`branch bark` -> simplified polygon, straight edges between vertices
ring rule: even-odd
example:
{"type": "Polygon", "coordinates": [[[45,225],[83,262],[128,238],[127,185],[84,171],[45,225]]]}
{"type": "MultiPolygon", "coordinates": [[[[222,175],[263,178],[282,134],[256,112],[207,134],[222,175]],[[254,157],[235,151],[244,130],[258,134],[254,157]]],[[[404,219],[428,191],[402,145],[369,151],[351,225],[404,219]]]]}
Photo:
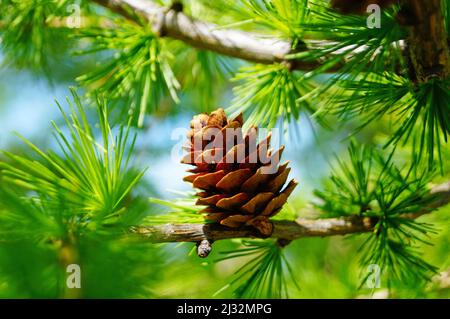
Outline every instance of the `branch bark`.
{"type": "MultiPolygon", "coordinates": [[[[285,56],[291,52],[291,43],[288,41],[265,37],[254,33],[228,29],[221,29],[215,24],[199,21],[173,8],[164,8],[148,1],[142,0],[92,0],[95,2],[129,19],[133,20],[136,18],[125,9],[126,6],[132,9],[135,13],[144,17],[151,25],[155,33],[163,37],[168,37],[179,40],[193,47],[200,49],[209,50],[224,55],[262,64],[271,64],[275,62],[287,62],[285,56]]],[[[321,65],[320,61],[310,62],[295,61],[291,68],[306,71],[312,70],[321,65]]]]}
{"type": "Polygon", "coordinates": [[[444,79],[450,77],[450,53],[448,41],[448,35],[445,28],[441,5],[441,0],[407,0],[404,4],[398,16],[400,21],[409,26],[409,36],[407,40],[412,63],[417,80],[421,83],[429,81],[432,78],[437,78],[444,79]]]}
{"type": "MultiPolygon", "coordinates": [[[[323,61],[318,60],[309,62],[297,60],[293,61],[286,59],[286,55],[291,53],[291,45],[289,41],[265,37],[254,33],[227,29],[221,29],[215,24],[199,21],[181,12],[179,7],[164,8],[146,0],[92,0],[100,5],[113,11],[133,21],[137,20],[135,14],[142,16],[151,24],[153,31],[163,37],[168,37],[179,40],[195,48],[213,51],[220,54],[258,63],[267,64],[278,62],[286,62],[292,70],[310,71],[322,65],[323,61]],[[125,7],[131,8],[131,13],[125,7]]],[[[402,10],[398,16],[399,22],[409,27],[410,33],[408,40],[409,51],[415,74],[414,78],[421,82],[425,82],[434,77],[444,79],[450,75],[450,55],[446,32],[442,15],[440,0],[409,0],[404,2],[402,10]]],[[[337,72],[350,56],[339,63],[325,72],[337,72]]]]}
{"type": "MultiPolygon", "coordinates": [[[[235,238],[264,238],[256,229],[249,227],[245,227],[236,229],[230,228],[217,224],[165,224],[167,225],[147,226],[143,226],[133,227],[130,232],[144,237],[151,241],[156,243],[169,242],[200,242],[204,240],[213,241],[235,238]]],[[[271,238],[290,241],[305,237],[320,237],[369,232],[373,230],[376,220],[368,217],[351,216],[349,217],[318,219],[298,219],[294,221],[273,221],[274,229],[271,238]]],[[[449,203],[450,203],[450,182],[433,187],[430,191],[434,198],[431,204],[415,214],[405,214],[404,218],[417,218],[449,203]]]]}
{"type": "MultiPolygon", "coordinates": [[[[231,228],[217,224],[167,224],[165,225],[135,227],[131,229],[132,233],[139,234],[147,238],[153,242],[199,242],[206,239],[212,241],[235,238],[264,238],[254,227],[231,228]]],[[[370,218],[347,217],[345,218],[331,218],[314,220],[298,219],[295,221],[273,221],[274,230],[270,238],[289,240],[293,240],[304,237],[314,237],[327,236],[370,231],[374,227],[370,218]]]]}

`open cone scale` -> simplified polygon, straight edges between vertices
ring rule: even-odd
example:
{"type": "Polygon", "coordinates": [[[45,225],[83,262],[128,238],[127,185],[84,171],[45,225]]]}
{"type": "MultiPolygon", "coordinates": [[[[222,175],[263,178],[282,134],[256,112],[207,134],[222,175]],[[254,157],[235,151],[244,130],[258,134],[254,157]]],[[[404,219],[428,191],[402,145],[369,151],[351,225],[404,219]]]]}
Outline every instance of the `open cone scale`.
{"type": "Polygon", "coordinates": [[[258,229],[262,235],[270,236],[273,230],[273,226],[269,219],[280,211],[289,196],[298,184],[295,180],[291,180],[286,184],[290,170],[287,162],[280,164],[280,160],[284,146],[273,153],[270,149],[270,133],[266,138],[259,142],[257,128],[252,127],[243,134],[243,119],[242,114],[232,120],[228,119],[223,109],[220,108],[210,114],[201,114],[194,116],[191,122],[191,129],[188,134],[188,140],[184,148],[187,153],[182,159],[182,163],[193,165],[192,169],[188,170],[191,174],[185,177],[184,181],[192,183],[193,187],[199,189],[197,204],[208,206],[202,210],[206,219],[230,227],[235,228],[245,225],[252,226],[258,229]]]}

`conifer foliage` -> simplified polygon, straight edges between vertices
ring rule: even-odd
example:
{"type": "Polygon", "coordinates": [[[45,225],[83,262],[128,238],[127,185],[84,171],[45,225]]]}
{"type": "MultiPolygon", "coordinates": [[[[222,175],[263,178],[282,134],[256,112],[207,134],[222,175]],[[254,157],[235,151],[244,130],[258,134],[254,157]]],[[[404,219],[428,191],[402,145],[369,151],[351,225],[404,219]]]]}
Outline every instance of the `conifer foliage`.
{"type": "Polygon", "coordinates": [[[215,297],[276,298],[299,297],[355,297],[386,288],[390,297],[449,297],[447,288],[434,284],[440,273],[448,270],[450,179],[450,154],[448,140],[450,132],[450,0],[359,1],[317,0],[133,0],[0,0],[0,74],[24,72],[51,85],[72,86],[66,103],[55,102],[60,114],[51,121],[53,140],[35,141],[35,137],[18,135],[18,144],[6,145],[0,155],[0,297],[89,298],[215,297]],[[159,129],[162,121],[182,123],[189,131],[181,163],[170,163],[161,175],[170,180],[173,166],[192,165],[184,179],[194,187],[174,200],[152,176],[160,155],[169,156],[170,133],[159,129]],[[279,129],[284,146],[270,150],[270,135],[258,140],[257,128],[279,129]],[[67,285],[67,270],[75,264],[81,270],[81,287],[67,285]],[[139,139],[154,129],[159,132],[150,144],[139,139]],[[329,169],[319,167],[324,156],[330,161],[329,169]],[[234,129],[231,139],[225,129],[234,129]]]}

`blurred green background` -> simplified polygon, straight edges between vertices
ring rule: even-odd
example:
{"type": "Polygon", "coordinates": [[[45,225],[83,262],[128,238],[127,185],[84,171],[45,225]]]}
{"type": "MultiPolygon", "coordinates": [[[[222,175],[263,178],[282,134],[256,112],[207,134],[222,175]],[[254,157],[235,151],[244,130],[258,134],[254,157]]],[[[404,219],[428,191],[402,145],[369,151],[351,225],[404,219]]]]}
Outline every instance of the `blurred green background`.
{"type": "MultiPolygon", "coordinates": [[[[77,245],[82,272],[81,289],[77,296],[87,298],[233,298],[233,288],[221,289],[232,281],[234,272],[247,261],[245,257],[216,262],[222,252],[237,249],[242,244],[237,240],[227,240],[214,243],[212,255],[205,259],[198,258],[193,250],[195,244],[154,244],[143,241],[93,236],[83,238],[77,245]]],[[[368,234],[322,238],[310,238],[297,240],[285,248],[286,256],[292,268],[293,277],[286,277],[290,298],[450,298],[450,206],[421,217],[421,221],[431,222],[438,231],[428,239],[432,245],[418,244],[424,259],[440,269],[430,282],[417,281],[398,285],[389,290],[382,277],[379,289],[360,287],[361,279],[367,271],[358,264],[358,249],[368,234]]],[[[175,191],[190,191],[190,184],[182,182],[186,167],[171,158],[171,148],[178,142],[171,139],[172,130],[181,127],[188,128],[191,117],[197,113],[233,104],[230,77],[244,62],[226,58],[226,65],[230,70],[224,78],[216,78],[213,67],[210,79],[215,87],[199,86],[200,76],[205,76],[196,64],[184,63],[183,55],[201,54],[207,57],[209,53],[194,53],[183,47],[172,49],[180,65],[175,67],[183,87],[178,105],[164,95],[154,111],[146,117],[142,128],[134,128],[138,135],[136,147],[132,156],[135,167],[148,168],[140,185],[134,192],[144,198],[161,198],[171,200],[181,196],[175,191]]],[[[101,54],[85,57],[73,56],[73,49],[61,49],[53,56],[49,54],[50,65],[45,74],[28,65],[15,65],[0,48],[0,149],[33,156],[14,132],[18,132],[42,149],[58,147],[51,134],[51,119],[64,128],[63,119],[55,103],[55,99],[61,102],[64,110],[69,110],[64,98],[70,95],[68,87],[80,84],[73,79],[86,73],[98,65],[101,54]]],[[[64,287],[67,275],[56,248],[34,238],[8,238],[8,232],[4,232],[0,239],[0,298],[58,298],[70,296],[64,287]]],[[[290,199],[291,210],[300,217],[306,217],[308,204],[313,198],[313,190],[320,187],[330,173],[330,165],[335,157],[345,158],[351,124],[334,125],[332,129],[326,129],[303,115],[294,125],[299,134],[283,137],[286,148],[283,158],[292,162],[291,176],[301,183],[290,199]]],[[[360,142],[373,143],[389,129],[378,122],[364,130],[358,137],[360,142]]],[[[111,121],[115,124],[123,121],[123,100],[112,106],[111,121]]],[[[163,212],[165,208],[147,203],[142,209],[145,215],[154,215],[163,212]]],[[[88,112],[91,122],[96,123],[94,112],[88,112]]],[[[93,105],[92,99],[84,99],[86,105],[93,105]]],[[[78,93],[84,97],[84,88],[78,88],[78,93]]],[[[213,21],[215,16],[211,13],[208,19],[213,21]]]]}
{"type": "MultiPolygon", "coordinates": [[[[234,271],[245,262],[245,258],[215,263],[220,252],[238,247],[239,243],[227,240],[215,243],[212,254],[205,260],[198,258],[192,250],[193,244],[173,244],[125,243],[113,240],[105,242],[88,241],[82,244],[82,296],[91,298],[210,298],[230,281],[234,271]]],[[[293,284],[289,284],[290,298],[328,298],[393,297],[450,298],[450,287],[444,276],[429,283],[405,287],[389,292],[384,285],[374,291],[366,287],[359,289],[361,268],[358,263],[357,250],[365,234],[343,237],[301,239],[292,243],[285,249],[300,289],[296,289],[293,284]]],[[[31,74],[25,70],[2,68],[0,75],[1,80],[0,139],[1,148],[18,152],[25,152],[23,144],[13,132],[19,132],[42,148],[55,146],[50,134],[50,120],[62,121],[53,99],[63,101],[71,84],[70,77],[59,80],[57,85],[51,85],[43,78],[31,74]]],[[[60,281],[64,281],[65,273],[59,266],[55,252],[37,242],[24,240],[20,242],[0,243],[0,297],[5,298],[61,298],[60,281]]],[[[146,127],[139,131],[137,151],[134,155],[139,166],[149,168],[145,175],[145,193],[148,197],[171,198],[178,197],[172,190],[189,191],[189,184],[182,182],[185,166],[171,160],[170,151],[175,142],[170,139],[171,131],[177,127],[185,127],[193,113],[187,106],[183,112],[168,112],[162,116],[149,118],[146,127]]],[[[344,132],[338,134],[315,127],[315,137],[308,123],[300,123],[301,139],[295,142],[287,141],[284,158],[292,161],[293,170],[291,174],[300,181],[300,186],[295,192],[291,201],[298,207],[305,206],[308,200],[312,199],[312,189],[319,186],[329,172],[328,161],[332,161],[332,153],[343,154],[345,150],[344,132]]],[[[422,219],[433,223],[440,232],[429,239],[433,246],[423,245],[421,249],[429,262],[440,267],[441,273],[450,268],[450,234],[448,225],[450,209],[444,208],[422,219]]],[[[215,297],[232,297],[232,289],[225,289],[215,297]]],[[[229,95],[224,93],[218,105],[228,105],[229,95]]],[[[148,214],[161,211],[155,207],[148,207],[148,214]]]]}

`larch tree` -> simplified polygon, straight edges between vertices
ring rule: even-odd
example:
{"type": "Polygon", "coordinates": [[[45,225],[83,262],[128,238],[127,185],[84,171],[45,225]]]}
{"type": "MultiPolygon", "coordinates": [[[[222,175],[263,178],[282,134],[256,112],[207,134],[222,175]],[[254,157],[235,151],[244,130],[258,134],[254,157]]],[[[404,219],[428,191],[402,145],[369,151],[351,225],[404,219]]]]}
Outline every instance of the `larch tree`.
{"type": "MultiPolygon", "coordinates": [[[[449,297],[449,286],[439,281],[450,269],[449,249],[450,153],[447,137],[450,133],[450,0],[355,1],[325,0],[0,0],[0,39],[3,68],[30,73],[51,83],[69,82],[71,98],[58,105],[61,117],[52,122],[53,139],[46,150],[31,138],[18,135],[23,143],[2,151],[0,161],[0,297],[90,298],[95,297],[189,297],[183,281],[200,283],[194,297],[230,296],[253,298],[321,297],[328,296],[357,297],[385,289],[388,297],[449,297]],[[193,189],[168,200],[156,180],[149,184],[145,173],[152,170],[152,163],[140,163],[139,138],[155,123],[181,114],[194,118],[184,122],[183,154],[169,165],[190,168],[184,179],[193,189]],[[281,158],[303,165],[296,152],[288,150],[302,139],[303,125],[310,125],[314,143],[329,138],[346,149],[329,158],[331,170],[317,189],[305,195],[302,181],[281,158]],[[320,282],[332,277],[333,288],[320,288],[320,282]],[[278,137],[262,136],[261,131],[278,130],[278,137]],[[174,279],[168,287],[165,283],[172,275],[174,279]],[[236,136],[225,135],[229,128],[236,136]],[[169,243],[186,243],[180,247],[169,243]]],[[[155,141],[151,142],[148,153],[170,152],[155,141]]],[[[158,137],[166,141],[171,133],[162,130],[158,137]]]]}

